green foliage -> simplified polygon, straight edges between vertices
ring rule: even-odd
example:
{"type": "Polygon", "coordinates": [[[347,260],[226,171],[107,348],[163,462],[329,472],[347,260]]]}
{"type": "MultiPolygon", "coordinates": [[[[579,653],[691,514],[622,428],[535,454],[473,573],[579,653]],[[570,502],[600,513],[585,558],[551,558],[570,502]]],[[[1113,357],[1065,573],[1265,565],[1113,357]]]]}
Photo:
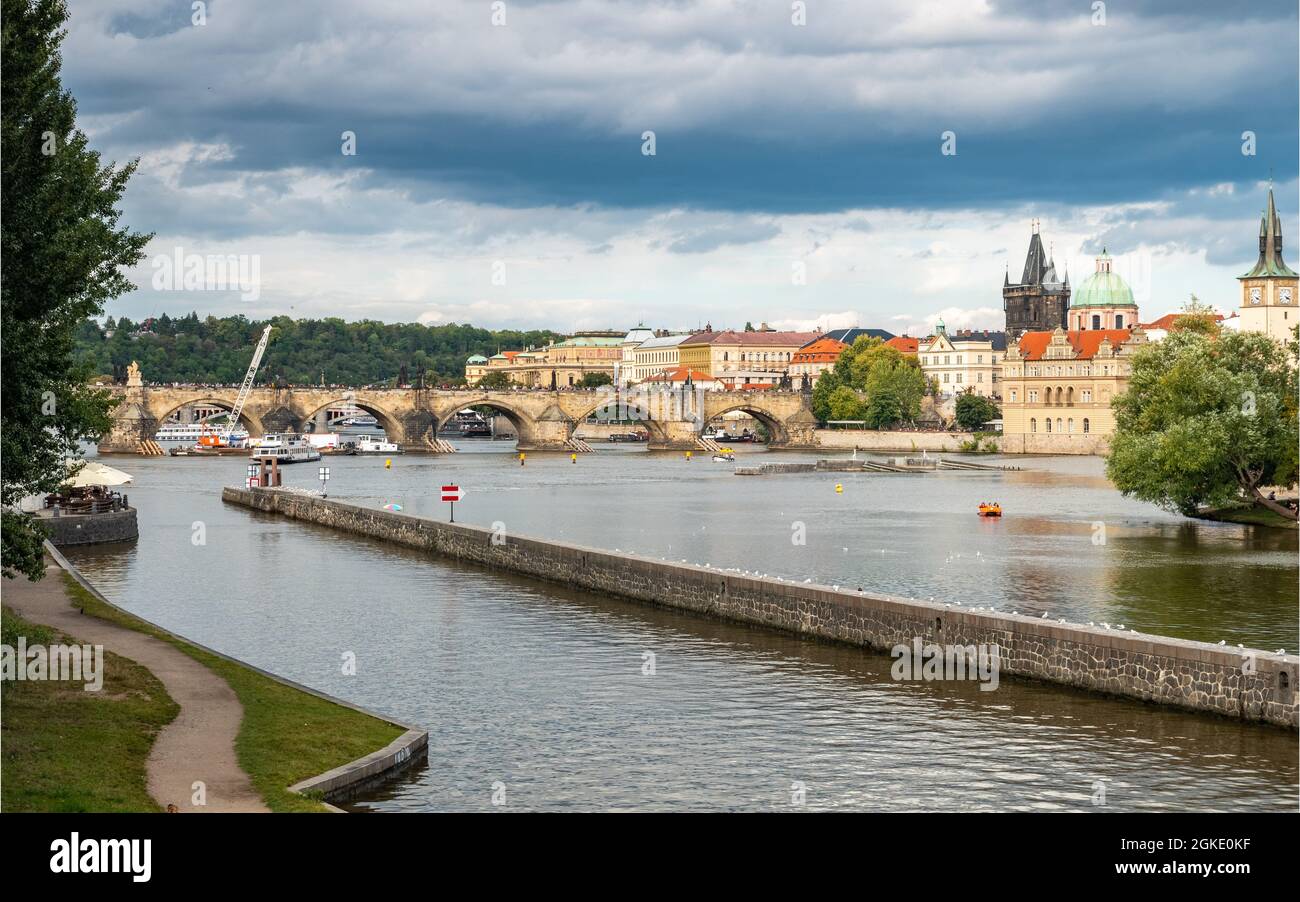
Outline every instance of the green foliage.
{"type": "Polygon", "coordinates": [[[1106,473],[1122,492],[1189,516],[1204,506],[1222,507],[1244,499],[1282,514],[1285,509],[1268,501],[1260,490],[1270,485],[1291,486],[1297,481],[1298,454],[1296,342],[1288,349],[1261,334],[1228,332],[1209,334],[1198,329],[1179,329],[1135,355],[1129,389],[1113,401],[1117,424],[1106,473]]]}
{"type": "Polygon", "coordinates": [[[242,316],[200,318],[195,312],[175,319],[165,314],[139,325],[124,317],[102,331],[93,323],[81,326],[78,336],[78,354],[95,372],[108,374],[136,359],[147,382],[237,383],[243,379],[259,335],[267,322],[275,326],[258,381],[280,378],[294,385],[335,384],[355,385],[396,384],[405,365],[408,382],[414,383],[420,366],[424,368],[426,385],[463,382],[465,361],[472,355],[494,355],[499,349],[543,345],[560,336],[548,331],[487,330],[468,325],[389,324],[376,321],[347,322],[337,318],[295,320],[284,316],[253,322],[242,316]]]}
{"type": "Polygon", "coordinates": [[[612,378],[608,373],[600,372],[588,372],[578,381],[577,386],[581,388],[595,388],[606,385],[612,384],[612,378]]]}
{"type": "Polygon", "coordinates": [[[925,380],[916,357],[904,354],[875,337],[862,336],[841,353],[834,366],[821,375],[814,387],[811,401],[814,415],[822,422],[834,419],[865,419],[871,428],[884,428],[917,417],[926,388],[925,380]],[[842,415],[847,409],[855,412],[853,416],[842,415]]]}
{"type": "Polygon", "coordinates": [[[967,391],[959,395],[956,401],[955,419],[962,428],[971,432],[1001,415],[996,403],[992,399],[967,391]]]}
{"type": "Polygon", "coordinates": [[[864,420],[866,416],[866,406],[857,392],[849,386],[841,386],[833,390],[828,400],[829,414],[828,419],[839,420],[864,420]]]}
{"type": "Polygon", "coordinates": [[[507,374],[501,370],[493,370],[484,374],[475,384],[479,388],[486,390],[495,390],[508,388],[511,383],[507,374]]]}
{"type": "Polygon", "coordinates": [[[122,271],[140,260],[149,237],[119,225],[120,211],[115,208],[136,165],[103,164],[75,125],[75,102],[60,82],[62,28],[68,12],[58,0],[3,0],[2,134],[0,140],[3,278],[0,288],[0,333],[5,338],[0,443],[3,448],[3,572],[8,577],[20,571],[35,580],[44,573],[39,541],[44,537],[33,519],[8,509],[25,496],[55,490],[66,474],[64,460],[77,453],[79,441],[97,436],[109,428],[110,395],[88,385],[89,370],[74,360],[74,340],[87,318],[101,313],[104,302],[134,287],[122,271]]]}

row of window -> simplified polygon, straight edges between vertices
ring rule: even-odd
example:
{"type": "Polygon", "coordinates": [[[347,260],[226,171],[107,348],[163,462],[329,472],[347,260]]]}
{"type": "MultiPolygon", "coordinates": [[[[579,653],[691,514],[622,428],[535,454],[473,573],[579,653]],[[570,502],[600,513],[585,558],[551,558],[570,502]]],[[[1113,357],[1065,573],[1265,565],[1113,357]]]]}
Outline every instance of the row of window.
{"type": "MultiPolygon", "coordinates": [[[[1055,422],[1057,433],[1073,434],[1075,430],[1075,420],[1071,417],[1063,423],[1062,418],[1057,418],[1055,422]]],[[[1044,418],[1045,433],[1053,433],[1053,422],[1051,418],[1044,418]]],[[[1038,433],[1038,422],[1037,418],[1030,418],[1030,433],[1038,433]]],[[[1090,421],[1087,417],[1082,422],[1082,433],[1090,433],[1090,421]]]]}
{"type": "MultiPolygon", "coordinates": [[[[950,358],[955,356],[955,365],[962,365],[964,355],[959,354],[955,355],[942,355],[942,364],[940,361],[940,355],[936,354],[928,357],[925,355],[920,355],[920,363],[924,366],[954,365],[950,358]]],[[[984,364],[984,354],[977,354],[975,361],[976,364],[984,364]]],[[[994,354],[990,356],[990,364],[997,364],[998,360],[997,355],[994,354]]]]}
{"type": "MultiPolygon", "coordinates": [[[[1074,403],[1074,388],[1070,387],[1063,392],[1061,387],[1056,387],[1055,392],[1055,403],[1074,403]]],[[[1092,389],[1082,389],[1080,393],[1080,402],[1085,403],[1092,403],[1092,389]]],[[[1031,389],[1027,391],[1027,400],[1030,404],[1039,402],[1039,390],[1031,389]]],[[[1010,389],[1009,394],[1009,402],[1018,402],[1018,389],[1010,389]]],[[[1049,388],[1045,392],[1045,403],[1053,404],[1053,390],[1049,388]]]]}
{"type": "MultiPolygon", "coordinates": [[[[959,372],[955,374],[955,383],[959,384],[963,383],[963,373],[959,372]]],[[[977,383],[984,383],[984,373],[981,371],[976,373],[977,383]]],[[[950,382],[950,374],[946,372],[942,374],[942,382],[946,384],[950,382]]],[[[996,383],[998,380],[998,374],[994,371],[991,375],[991,382],[996,383]]]]}

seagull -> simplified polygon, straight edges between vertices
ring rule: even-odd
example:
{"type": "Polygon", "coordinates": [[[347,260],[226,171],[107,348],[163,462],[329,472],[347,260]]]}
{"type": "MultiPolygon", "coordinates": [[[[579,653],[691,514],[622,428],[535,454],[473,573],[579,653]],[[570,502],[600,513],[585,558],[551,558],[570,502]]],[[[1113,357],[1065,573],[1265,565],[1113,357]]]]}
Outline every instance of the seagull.
{"type": "Polygon", "coordinates": [[[1286,655],[1285,649],[1278,649],[1276,653],[1277,654],[1282,655],[1286,655]]]}
{"type": "Polygon", "coordinates": [[[1123,624],[1119,624],[1117,628],[1120,630],[1126,629],[1125,628],[1125,626],[1123,624]]]}
{"type": "Polygon", "coordinates": [[[1041,615],[1041,619],[1047,619],[1049,615],[1046,611],[1041,615]]]}
{"type": "Polygon", "coordinates": [[[1095,624],[1093,621],[1089,621],[1089,624],[1087,624],[1091,627],[1095,626],[1095,624]]]}
{"type": "Polygon", "coordinates": [[[1225,640],[1220,640],[1218,643],[1219,646],[1223,646],[1227,644],[1225,640]]]}

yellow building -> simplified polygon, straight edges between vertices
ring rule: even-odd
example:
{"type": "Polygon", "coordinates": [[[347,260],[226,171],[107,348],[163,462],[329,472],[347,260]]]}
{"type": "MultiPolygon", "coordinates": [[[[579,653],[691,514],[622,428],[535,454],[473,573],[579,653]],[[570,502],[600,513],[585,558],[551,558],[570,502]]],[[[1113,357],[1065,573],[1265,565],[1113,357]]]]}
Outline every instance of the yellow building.
{"type": "Polygon", "coordinates": [[[820,336],[815,332],[746,331],[738,332],[729,330],[717,332],[707,329],[703,332],[695,333],[679,345],[679,365],[717,377],[733,371],[755,371],[782,374],[788,371],[794,355],[805,345],[820,336]]]}
{"type": "Polygon", "coordinates": [[[1116,425],[1110,401],[1126,390],[1131,374],[1131,357],[1147,340],[1142,329],[1057,330],[1026,332],[1005,353],[1001,380],[1003,431],[1002,450],[1013,453],[1069,453],[1092,454],[1104,452],[1116,425]]]}
{"type": "Polygon", "coordinates": [[[1261,222],[1259,237],[1259,258],[1251,270],[1240,277],[1242,295],[1240,311],[1240,329],[1262,333],[1282,341],[1289,340],[1291,331],[1300,320],[1291,316],[1297,309],[1297,274],[1284,263],[1282,256],[1282,236],[1280,219],[1276,211],[1272,189],[1270,188],[1266,207],[1261,222]]]}
{"type": "Polygon", "coordinates": [[[995,398],[1000,397],[1001,362],[1007,347],[1005,332],[974,332],[968,329],[949,334],[943,322],[939,319],[934,337],[919,340],[917,351],[923,374],[937,383],[942,397],[950,398],[969,390],[986,397],[995,398]]]}
{"type": "Polygon", "coordinates": [[[625,332],[581,332],[567,339],[543,347],[499,353],[487,359],[485,364],[477,364],[472,357],[466,367],[466,380],[470,381],[471,365],[475,371],[474,383],[486,373],[500,370],[506,373],[511,382],[524,387],[561,388],[577,385],[588,373],[601,373],[614,379],[616,370],[623,361],[625,332]]]}

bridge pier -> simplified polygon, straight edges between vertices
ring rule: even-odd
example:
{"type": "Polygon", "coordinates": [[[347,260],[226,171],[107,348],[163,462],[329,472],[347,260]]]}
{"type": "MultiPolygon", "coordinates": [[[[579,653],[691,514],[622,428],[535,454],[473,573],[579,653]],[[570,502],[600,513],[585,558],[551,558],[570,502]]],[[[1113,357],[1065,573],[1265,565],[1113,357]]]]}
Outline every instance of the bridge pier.
{"type": "Polygon", "coordinates": [[[159,425],[158,420],[150,415],[145,404],[144,388],[133,387],[127,389],[122,402],[113,412],[112,426],[109,432],[101,436],[98,446],[99,454],[136,454],[142,441],[154,439],[159,425]]]}

